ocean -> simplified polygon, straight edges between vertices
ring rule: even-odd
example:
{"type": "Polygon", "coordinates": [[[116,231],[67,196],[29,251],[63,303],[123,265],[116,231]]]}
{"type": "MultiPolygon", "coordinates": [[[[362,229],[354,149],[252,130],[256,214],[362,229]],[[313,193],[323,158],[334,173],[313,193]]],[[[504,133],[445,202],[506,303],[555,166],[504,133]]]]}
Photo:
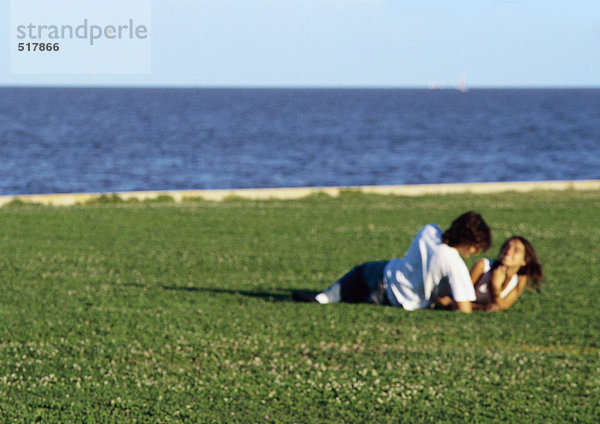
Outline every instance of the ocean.
{"type": "Polygon", "coordinates": [[[0,195],[24,194],[273,187],[372,185],[589,179],[600,179],[600,89],[473,89],[468,91],[411,89],[247,89],[193,88],[30,88],[0,87],[0,195]]]}

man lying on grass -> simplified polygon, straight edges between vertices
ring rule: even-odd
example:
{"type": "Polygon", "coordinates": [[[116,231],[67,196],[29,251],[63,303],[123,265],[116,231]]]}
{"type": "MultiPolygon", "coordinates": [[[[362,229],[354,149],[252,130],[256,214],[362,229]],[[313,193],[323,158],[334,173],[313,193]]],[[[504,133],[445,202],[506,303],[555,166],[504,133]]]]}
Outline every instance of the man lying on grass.
{"type": "Polygon", "coordinates": [[[468,212],[455,219],[444,233],[437,224],[428,224],[419,231],[413,240],[407,253],[403,258],[395,258],[388,261],[375,261],[356,266],[325,290],[316,295],[298,291],[293,293],[293,299],[297,301],[325,303],[348,302],[353,303],[364,302],[401,307],[407,310],[414,310],[439,305],[456,309],[469,314],[472,310],[471,302],[477,299],[469,271],[461,257],[468,258],[473,254],[489,248],[491,244],[491,235],[489,227],[478,213],[468,212]],[[440,293],[448,294],[441,297],[440,293]]]}

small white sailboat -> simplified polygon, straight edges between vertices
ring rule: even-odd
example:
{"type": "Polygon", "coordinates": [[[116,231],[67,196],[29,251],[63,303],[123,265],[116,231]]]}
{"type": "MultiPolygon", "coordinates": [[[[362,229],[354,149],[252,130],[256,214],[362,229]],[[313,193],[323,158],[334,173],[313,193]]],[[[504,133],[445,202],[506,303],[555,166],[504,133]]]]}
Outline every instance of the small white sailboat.
{"type": "Polygon", "coordinates": [[[463,72],[460,76],[458,86],[457,88],[459,91],[464,93],[468,91],[466,83],[466,74],[464,73],[463,72]]]}

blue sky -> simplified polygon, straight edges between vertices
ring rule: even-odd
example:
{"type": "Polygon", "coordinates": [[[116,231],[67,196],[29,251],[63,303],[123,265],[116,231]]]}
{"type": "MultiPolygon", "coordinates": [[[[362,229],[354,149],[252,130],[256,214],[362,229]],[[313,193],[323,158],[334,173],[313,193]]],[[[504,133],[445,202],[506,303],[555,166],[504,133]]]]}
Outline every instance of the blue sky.
{"type": "MultiPolygon", "coordinates": [[[[10,50],[15,48],[7,32],[0,39],[0,50],[4,57],[0,71],[0,85],[75,85],[284,87],[425,87],[430,86],[455,87],[464,73],[469,87],[600,87],[600,5],[599,1],[484,0],[458,1],[336,0],[151,0],[152,18],[150,31],[151,53],[151,71],[146,74],[18,74],[9,72],[10,50]]],[[[10,28],[8,0],[4,0],[0,10],[0,28],[10,28]]]]}

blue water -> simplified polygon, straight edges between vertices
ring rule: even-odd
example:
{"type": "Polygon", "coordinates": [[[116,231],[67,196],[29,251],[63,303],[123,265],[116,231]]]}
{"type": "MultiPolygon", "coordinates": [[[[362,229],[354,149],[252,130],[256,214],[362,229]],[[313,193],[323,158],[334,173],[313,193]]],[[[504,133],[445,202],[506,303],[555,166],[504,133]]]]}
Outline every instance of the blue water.
{"type": "Polygon", "coordinates": [[[138,89],[116,88],[0,88],[0,194],[147,190],[306,186],[405,184],[464,182],[587,179],[600,178],[600,89],[560,90],[471,90],[466,93],[450,90],[360,89],[138,89]]]}

